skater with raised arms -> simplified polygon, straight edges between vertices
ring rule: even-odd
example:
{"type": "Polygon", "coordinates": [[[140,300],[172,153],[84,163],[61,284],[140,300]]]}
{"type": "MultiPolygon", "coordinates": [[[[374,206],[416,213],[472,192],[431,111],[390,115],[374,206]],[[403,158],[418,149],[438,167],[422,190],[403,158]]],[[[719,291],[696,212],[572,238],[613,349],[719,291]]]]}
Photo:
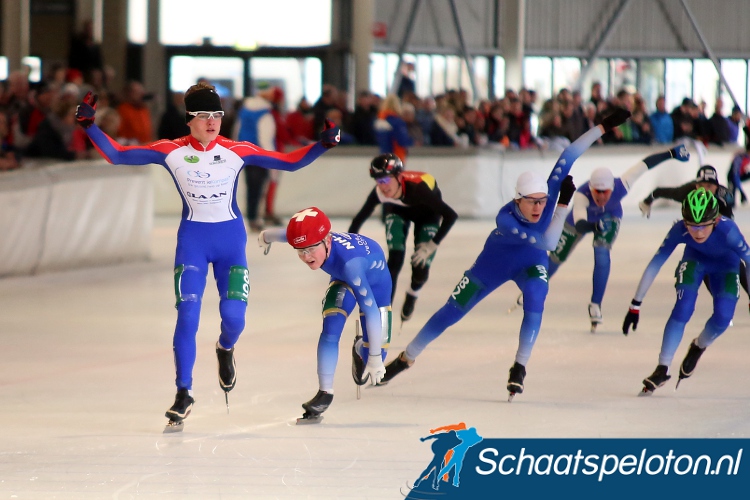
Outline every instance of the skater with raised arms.
{"type": "Polygon", "coordinates": [[[670,159],[687,162],[690,156],[684,145],[679,145],[667,151],[648,156],[631,167],[620,178],[615,178],[611,170],[605,167],[595,169],[592,173],[589,181],[579,187],[573,199],[574,208],[567,218],[559,241],[549,258],[549,277],[552,278],[558,269],[567,259],[578,244],[587,233],[593,232],[594,265],[593,274],[593,286],[588,310],[592,334],[603,321],[602,303],[610,273],[611,259],[611,250],[618,234],[623,213],[621,201],[628,193],[634,184],[645,172],[670,159]]]}
{"type": "Polygon", "coordinates": [[[332,232],[330,219],[318,207],[310,207],[293,214],[286,228],[263,230],[259,235],[258,242],[267,254],[273,242],[288,242],[297,252],[299,258],[312,270],[322,269],[331,276],[323,301],[323,323],[317,350],[317,369],[319,389],[313,398],[302,405],[305,411],[297,424],[318,423],[332,402],[334,393],[333,387],[334,375],[338,359],[339,343],[344,326],[355,305],[358,306],[363,335],[354,337],[352,373],[356,385],[378,384],[385,373],[384,361],[391,336],[391,280],[383,251],[376,241],[359,234],[332,232]]]}
{"type": "Polygon", "coordinates": [[[686,326],[694,311],[699,289],[704,276],[708,276],[713,299],[713,313],[697,338],[693,339],[680,368],[678,386],[681,380],[691,376],[702,354],[728,327],[732,319],[739,296],[740,283],[738,273],[740,260],[750,265],[750,248],[735,222],[720,215],[718,202],[712,193],[701,187],[689,193],[682,204],[682,219],[674,223],[658,250],[645,269],[623,324],[622,331],[627,336],[631,327],[636,330],[639,320],[640,309],[647,292],[662,266],[680,243],[685,245],[683,254],[675,273],[676,302],[664,329],[663,338],[657,366],[653,373],[643,380],[643,387],[640,395],[650,395],[670,379],[669,369],[683,336],[686,326]]]}
{"type": "Polygon", "coordinates": [[[409,320],[412,316],[420,290],[428,280],[430,268],[438,247],[457,219],[457,214],[442,198],[441,192],[434,177],[428,173],[411,171],[405,171],[401,159],[393,153],[387,153],[375,157],[370,164],[370,175],[376,183],[362,207],[352,220],[348,232],[357,233],[379,203],[383,203],[385,215],[386,239],[388,247],[388,266],[393,284],[392,301],[395,297],[398,277],[405,261],[406,243],[411,223],[414,223],[414,252],[411,258],[412,273],[410,287],[407,291],[400,315],[402,322],[409,320]]]}
{"type": "Polygon", "coordinates": [[[510,369],[507,385],[510,400],[518,393],[523,393],[527,364],[540,329],[548,287],[548,251],[554,249],[559,239],[565,217],[569,211],[568,205],[575,191],[573,180],[568,174],[575,160],[606,132],[625,122],[631,114],[627,110],[616,108],[600,124],[589,130],[563,151],[547,179],[534,172],[523,172],[517,180],[514,199],[501,208],[496,218],[497,227],[490,234],[483,249],[470,269],[465,272],[444,306],[433,315],[401,354],[387,365],[384,382],[388,382],[400,372],[410,367],[422,351],[448,328],[459,321],[477,304],[503,283],[511,280],[522,290],[524,315],[519,334],[519,343],[514,363],[510,369]]]}
{"type": "Polygon", "coordinates": [[[97,96],[89,92],[77,108],[76,117],[101,155],[111,164],[141,165],[158,164],[166,168],[172,177],[182,199],[183,209],[177,236],[177,244],[174,265],[174,281],[177,315],[173,344],[177,391],[174,403],[166,412],[169,422],[164,432],[181,431],[183,421],[190,413],[195,400],[192,391],[192,374],[196,356],[196,341],[202,298],[205,287],[209,264],[212,264],[220,300],[219,309],[221,318],[220,333],[216,346],[220,387],[226,394],[234,388],[236,381],[234,347],[245,326],[245,316],[250,285],[245,250],[247,238],[245,225],[236,200],[237,182],[243,167],[250,164],[270,169],[293,171],[308,165],[330,148],[336,146],[341,136],[338,128],[328,123],[320,141],[287,154],[263,150],[250,142],[236,142],[218,135],[224,113],[219,96],[212,85],[200,83],[191,87],[185,92],[186,121],[190,129],[190,135],[173,140],[162,140],[140,146],[121,146],[94,124],[97,96]]]}

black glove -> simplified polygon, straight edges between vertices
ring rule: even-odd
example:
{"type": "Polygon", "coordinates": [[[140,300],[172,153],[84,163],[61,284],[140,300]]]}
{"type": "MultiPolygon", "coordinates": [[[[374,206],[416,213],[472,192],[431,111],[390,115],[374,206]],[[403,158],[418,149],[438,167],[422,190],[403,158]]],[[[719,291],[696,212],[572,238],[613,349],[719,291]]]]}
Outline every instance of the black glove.
{"type": "Polygon", "coordinates": [[[323,131],[321,133],[321,137],[320,141],[323,146],[328,149],[332,148],[339,144],[341,137],[340,129],[330,120],[326,118],[323,131]]]}
{"type": "Polygon", "coordinates": [[[571,175],[567,175],[561,184],[560,189],[559,197],[557,203],[561,205],[569,205],[570,201],[576,190],[576,187],[574,183],[571,175]]]}
{"type": "Polygon", "coordinates": [[[623,334],[628,335],[630,326],[632,325],[634,333],[636,331],[639,319],[640,304],[643,302],[632,299],[630,307],[623,323],[623,334]]]}
{"type": "Polygon", "coordinates": [[[89,128],[94,122],[96,111],[96,104],[98,99],[98,95],[88,92],[83,99],[83,101],[77,107],[75,117],[78,123],[85,129],[89,128]]]}
{"type": "Polygon", "coordinates": [[[609,114],[602,119],[602,124],[605,129],[605,131],[609,131],[626,122],[631,115],[631,112],[623,108],[619,107],[615,107],[609,114]]]}

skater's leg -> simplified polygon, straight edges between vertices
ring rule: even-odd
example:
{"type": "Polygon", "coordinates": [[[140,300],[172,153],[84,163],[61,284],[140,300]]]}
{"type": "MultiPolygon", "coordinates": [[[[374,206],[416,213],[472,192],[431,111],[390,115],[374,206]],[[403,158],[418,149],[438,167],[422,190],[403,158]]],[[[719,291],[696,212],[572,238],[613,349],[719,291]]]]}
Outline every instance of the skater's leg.
{"type": "Polygon", "coordinates": [[[420,353],[434,340],[448,328],[456,323],[479,302],[500,285],[495,283],[491,286],[486,285],[471,271],[467,271],[458,283],[446,304],[434,314],[422,328],[417,335],[408,345],[405,351],[405,356],[409,362],[413,362],[420,353]]]}
{"type": "Polygon", "coordinates": [[[721,274],[712,274],[709,276],[711,283],[712,289],[716,290],[713,299],[713,313],[706,323],[702,331],[696,340],[696,345],[700,348],[705,348],[712,344],[714,340],[726,331],[734,314],[739,295],[738,277],[735,273],[721,274]]]}
{"type": "Polygon", "coordinates": [[[319,389],[328,393],[333,394],[333,381],[338,359],[340,337],[347,319],[356,305],[356,300],[350,288],[345,284],[339,281],[332,281],[327,289],[323,304],[323,325],[317,348],[317,372],[319,383],[319,389]]]}
{"type": "Polygon", "coordinates": [[[594,247],[594,261],[593,286],[591,298],[591,302],[595,304],[601,305],[610,273],[611,260],[610,262],[610,250],[605,247],[594,247]]]}
{"type": "Polygon", "coordinates": [[[173,341],[174,359],[176,371],[176,385],[178,389],[192,389],[192,373],[196,357],[196,336],[199,324],[201,308],[201,302],[206,283],[207,263],[203,262],[198,264],[183,264],[175,266],[175,289],[177,313],[177,318],[173,341]]]}
{"type": "Polygon", "coordinates": [[[406,240],[411,222],[396,213],[392,213],[392,209],[386,205],[386,214],[385,218],[386,238],[388,249],[388,267],[391,275],[392,283],[392,288],[391,303],[394,299],[397,286],[398,277],[404,263],[406,248],[406,240]]]}
{"type": "Polygon", "coordinates": [[[540,329],[545,302],[549,287],[546,269],[542,266],[534,266],[529,268],[514,280],[522,291],[524,316],[519,334],[519,343],[515,358],[516,362],[524,366],[527,364],[540,329]]]}
{"type": "Polygon", "coordinates": [[[697,297],[697,291],[689,288],[684,288],[677,291],[677,300],[670,316],[665,326],[658,364],[669,367],[673,360],[676,351],[682,339],[686,325],[693,314],[697,297]]]}

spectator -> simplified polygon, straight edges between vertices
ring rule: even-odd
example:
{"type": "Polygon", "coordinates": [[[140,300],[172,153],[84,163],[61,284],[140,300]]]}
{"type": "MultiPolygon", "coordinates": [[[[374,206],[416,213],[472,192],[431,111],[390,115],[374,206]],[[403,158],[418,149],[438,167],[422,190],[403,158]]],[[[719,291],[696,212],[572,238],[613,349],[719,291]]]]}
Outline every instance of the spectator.
{"type": "Polygon", "coordinates": [[[377,117],[378,109],[376,102],[376,97],[368,90],[359,91],[353,114],[352,113],[350,126],[349,128],[357,143],[363,145],[377,145],[377,140],[374,127],[374,123],[377,117]]]}
{"type": "Polygon", "coordinates": [[[415,69],[415,64],[412,62],[406,62],[401,64],[401,77],[396,95],[400,98],[402,98],[408,93],[416,94],[415,69]]]}
{"type": "Polygon", "coordinates": [[[145,89],[141,83],[137,81],[130,81],[125,84],[122,102],[117,108],[121,118],[121,124],[118,136],[128,140],[136,144],[145,144],[152,141],[152,123],[150,111],[146,105],[146,99],[152,97],[146,93],[145,89]]]}
{"type": "Polygon", "coordinates": [[[67,161],[88,158],[85,132],[77,126],[75,117],[76,105],[68,101],[61,100],[56,105],[54,110],[41,122],[35,135],[25,152],[28,157],[38,157],[53,158],[67,161]]]}
{"type": "Polygon", "coordinates": [[[412,146],[413,142],[408,133],[406,123],[402,117],[402,110],[399,98],[394,94],[388,94],[380,106],[377,119],[374,126],[379,148],[381,154],[392,153],[396,155],[405,165],[408,155],[408,148],[412,146]]]}
{"type": "Polygon", "coordinates": [[[715,104],[714,113],[708,120],[708,138],[709,142],[722,146],[724,143],[731,142],[730,126],[727,118],[722,113],[723,105],[723,101],[721,98],[717,98],[715,104]]]}
{"type": "Polygon", "coordinates": [[[667,113],[665,105],[665,99],[664,95],[659,95],[656,101],[656,111],[650,115],[651,128],[653,139],[656,143],[663,144],[670,144],[673,142],[674,132],[674,128],[672,118],[669,113],[667,113]]]}
{"type": "Polygon", "coordinates": [[[729,130],[729,142],[737,143],[739,139],[739,131],[742,127],[743,114],[741,108],[735,104],[732,109],[731,115],[727,119],[729,130]]]}
{"type": "Polygon", "coordinates": [[[190,129],[185,120],[184,92],[170,92],[171,97],[170,101],[161,117],[158,129],[158,139],[174,139],[188,135],[190,133],[190,129]]]}
{"type": "Polygon", "coordinates": [[[7,115],[0,109],[0,171],[11,170],[20,167],[20,159],[15,149],[9,139],[10,133],[8,119],[7,115]]]}
{"type": "Polygon", "coordinates": [[[83,74],[87,74],[90,70],[94,69],[103,70],[103,60],[100,45],[95,42],[93,34],[93,20],[87,19],[83,23],[80,31],[71,37],[68,56],[68,67],[79,71],[83,74]]]}
{"type": "Polygon", "coordinates": [[[402,116],[406,124],[407,130],[414,146],[423,146],[425,141],[424,138],[424,134],[421,126],[416,120],[416,111],[413,105],[409,103],[404,103],[402,107],[402,116]]]}
{"type": "Polygon", "coordinates": [[[336,107],[338,90],[335,86],[328,84],[324,84],[321,96],[312,107],[314,114],[313,128],[316,140],[321,130],[323,130],[324,124],[325,116],[329,109],[336,107]]]}
{"type": "Polygon", "coordinates": [[[430,144],[433,146],[454,147],[461,144],[460,140],[457,134],[458,128],[455,122],[455,112],[451,106],[444,106],[436,115],[430,131],[430,144]]]}
{"type": "Polygon", "coordinates": [[[694,137],[693,113],[696,108],[696,106],[692,99],[685,97],[680,106],[674,108],[670,115],[673,123],[673,139],[676,140],[682,137],[694,137]]]}
{"type": "Polygon", "coordinates": [[[314,113],[310,104],[304,96],[300,100],[295,111],[288,114],[286,118],[286,125],[292,140],[301,145],[305,145],[313,142],[315,134],[314,129],[314,113]]]}

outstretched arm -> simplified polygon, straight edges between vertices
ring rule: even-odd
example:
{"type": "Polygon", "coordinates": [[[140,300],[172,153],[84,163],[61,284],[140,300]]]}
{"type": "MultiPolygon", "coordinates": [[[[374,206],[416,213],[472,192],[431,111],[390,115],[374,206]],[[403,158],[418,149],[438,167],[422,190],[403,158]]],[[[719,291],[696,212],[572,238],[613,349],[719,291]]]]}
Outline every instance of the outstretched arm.
{"type": "Polygon", "coordinates": [[[690,155],[682,143],[674,148],[662,153],[653,154],[645,158],[630,168],[620,177],[626,190],[629,192],[632,186],[646,171],[651,169],[665,161],[673,158],[682,162],[688,162],[690,155]]]}
{"type": "Polygon", "coordinates": [[[307,166],[329,149],[336,146],[340,141],[341,134],[339,128],[329,120],[327,120],[319,142],[304,147],[290,153],[281,153],[265,150],[248,142],[240,142],[228,147],[243,159],[246,165],[252,165],[264,168],[289,171],[295,171],[307,166]]]}

